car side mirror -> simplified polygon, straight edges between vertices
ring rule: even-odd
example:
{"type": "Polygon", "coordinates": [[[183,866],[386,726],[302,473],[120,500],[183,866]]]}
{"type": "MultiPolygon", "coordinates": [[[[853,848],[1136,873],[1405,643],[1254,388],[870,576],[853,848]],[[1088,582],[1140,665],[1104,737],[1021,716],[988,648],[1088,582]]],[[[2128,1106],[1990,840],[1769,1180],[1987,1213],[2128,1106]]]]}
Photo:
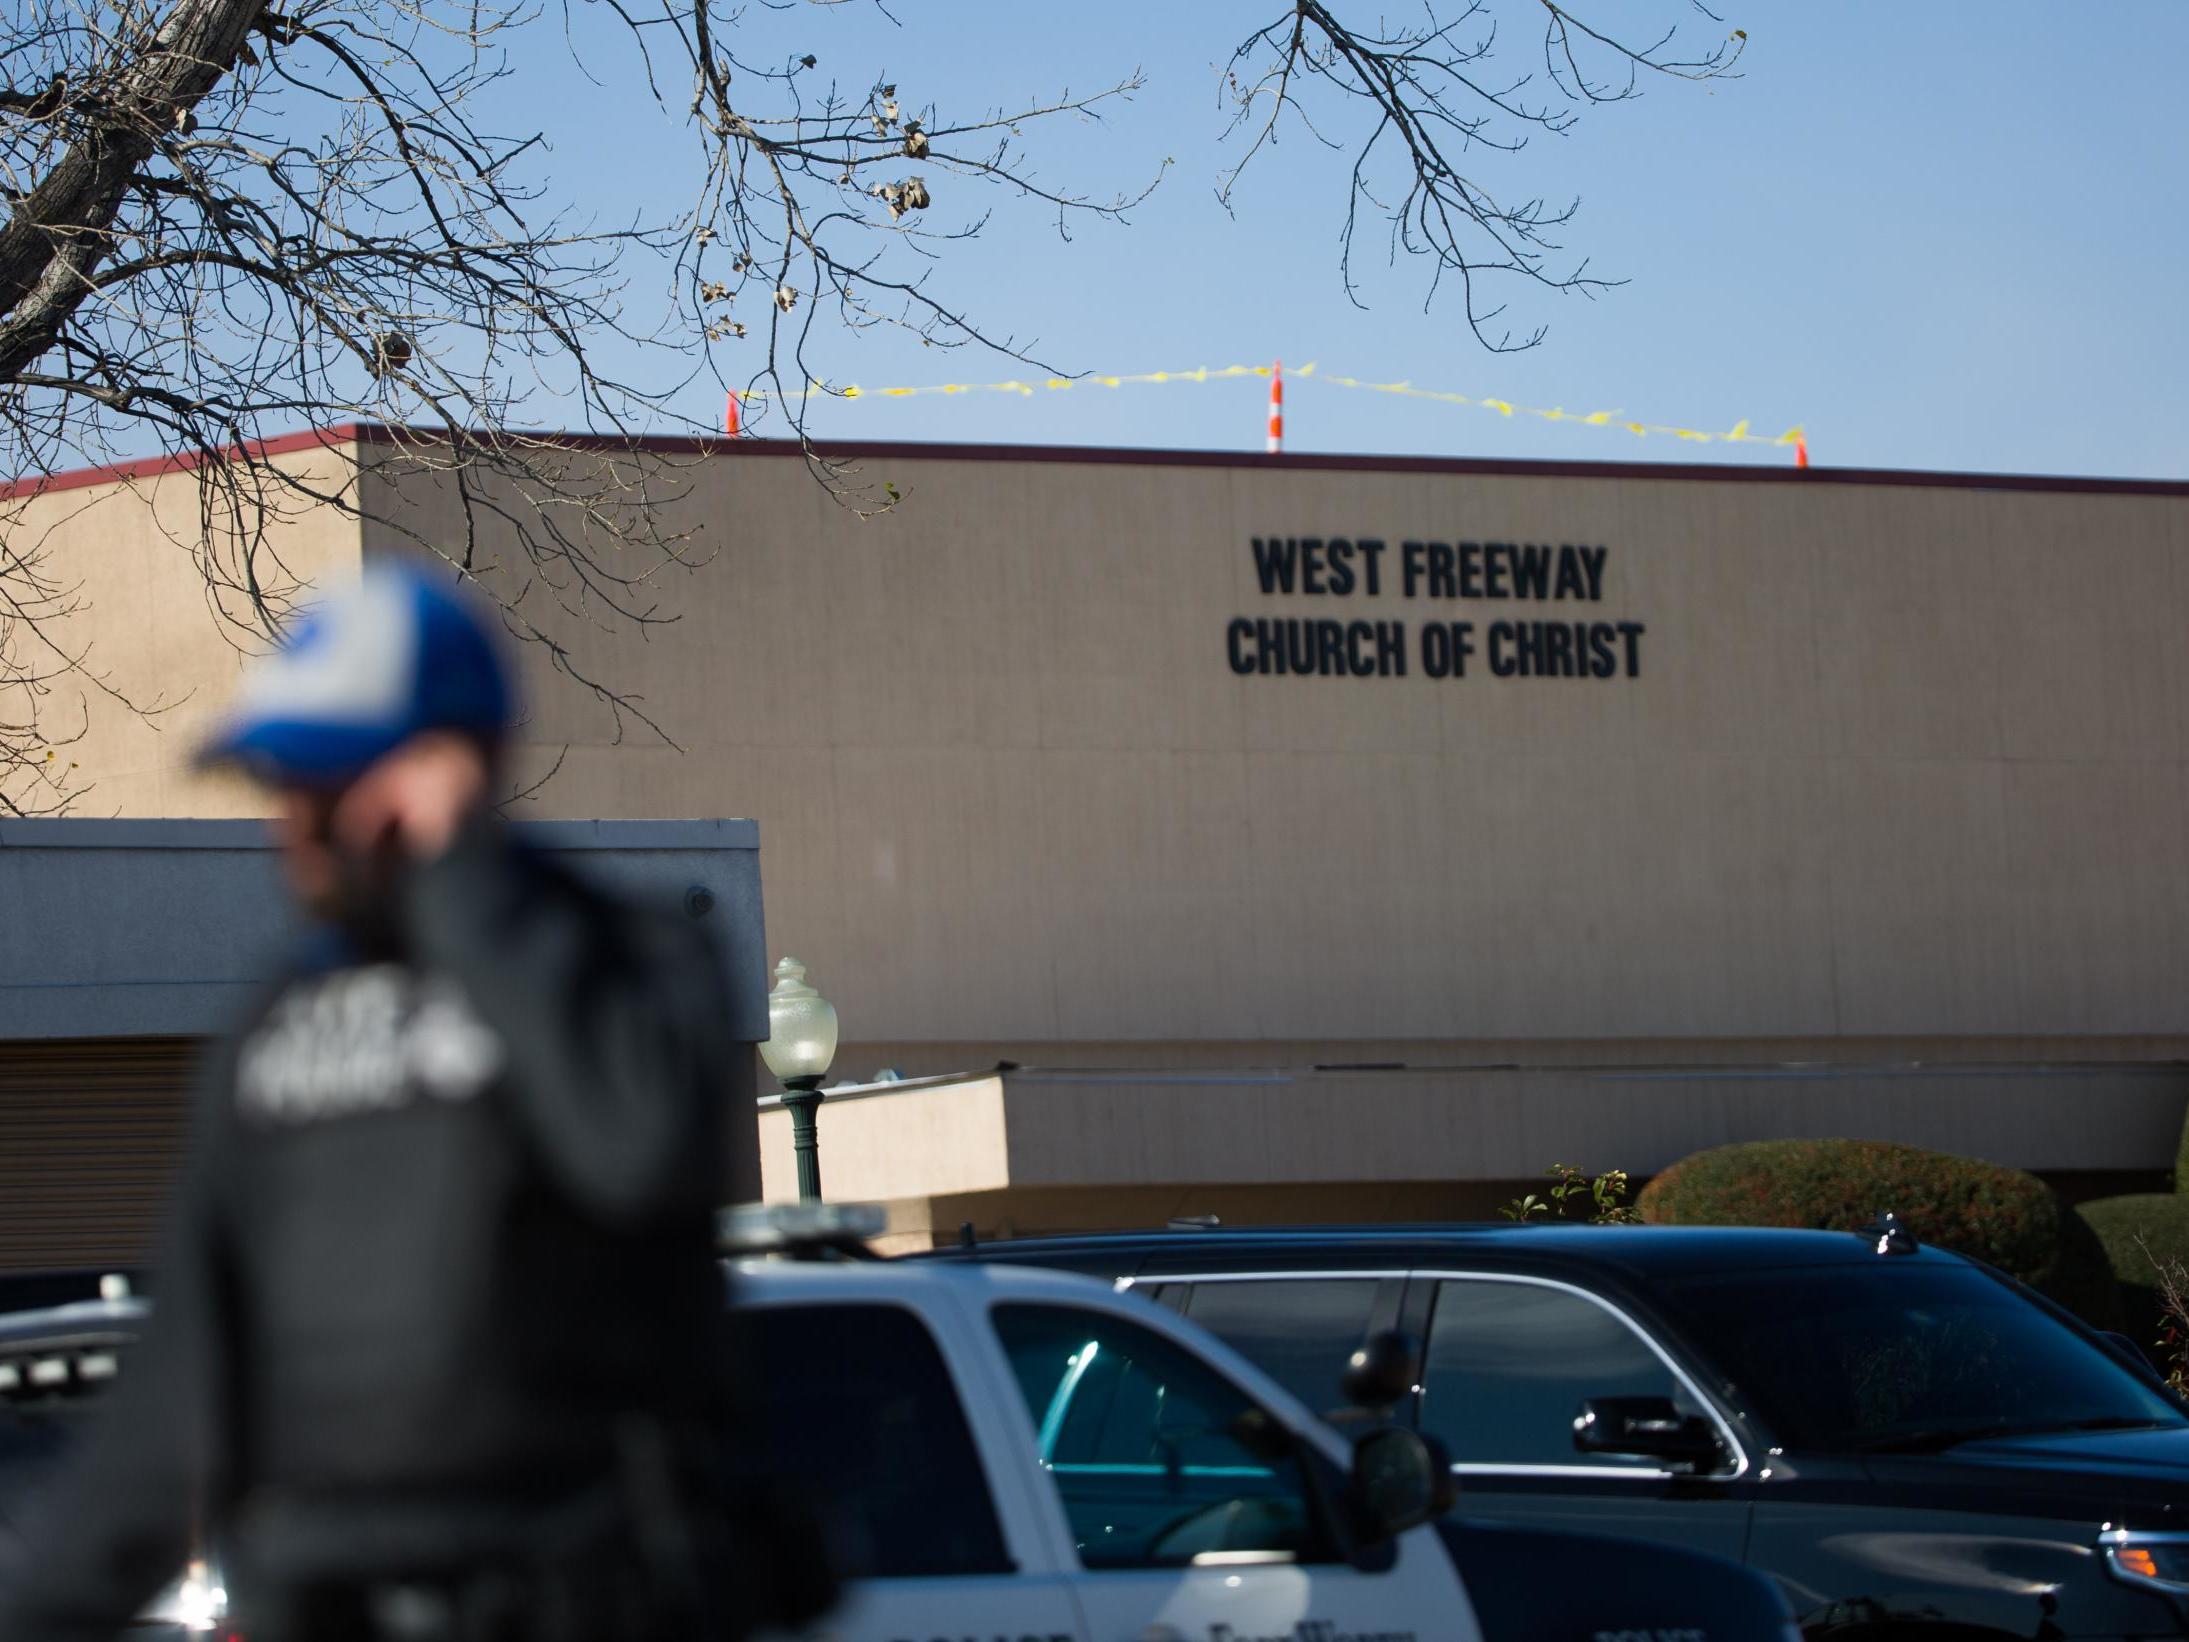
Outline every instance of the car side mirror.
{"type": "Polygon", "coordinates": [[[1575,1449],[1582,1453],[1653,1458],[1664,1463],[1670,1469],[1694,1472],[1714,1467],[1725,1457],[1716,1432],[1708,1420],[1679,1411],[1668,1397],[1632,1396],[1585,1399],[1573,1425],[1575,1449]]]}
{"type": "Polygon", "coordinates": [[[1355,1444],[1348,1492],[1361,1538],[1371,1543],[1390,1540],[1450,1509],[1454,1494],[1449,1465],[1433,1444],[1417,1433],[1400,1427],[1382,1427],[1362,1435],[1355,1444]]]}
{"type": "Polygon", "coordinates": [[[1341,1391],[1347,1403],[1358,1409],[1383,1412],[1412,1394],[1419,1379],[1420,1350],[1413,1338],[1400,1330],[1383,1330],[1369,1337],[1353,1352],[1341,1377],[1341,1391]]]}

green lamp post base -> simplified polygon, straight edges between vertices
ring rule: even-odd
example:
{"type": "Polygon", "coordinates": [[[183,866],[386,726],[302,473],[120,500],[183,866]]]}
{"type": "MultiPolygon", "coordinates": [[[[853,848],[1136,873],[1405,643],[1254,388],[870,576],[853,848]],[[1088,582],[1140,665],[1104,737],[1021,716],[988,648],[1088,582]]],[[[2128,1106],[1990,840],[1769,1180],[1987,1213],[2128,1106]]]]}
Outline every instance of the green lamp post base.
{"type": "Polygon", "coordinates": [[[818,1159],[817,1109],[825,1097],[819,1088],[821,1076],[786,1079],[780,1100],[791,1116],[798,1183],[798,1197],[801,1202],[819,1202],[823,1198],[818,1159]]]}

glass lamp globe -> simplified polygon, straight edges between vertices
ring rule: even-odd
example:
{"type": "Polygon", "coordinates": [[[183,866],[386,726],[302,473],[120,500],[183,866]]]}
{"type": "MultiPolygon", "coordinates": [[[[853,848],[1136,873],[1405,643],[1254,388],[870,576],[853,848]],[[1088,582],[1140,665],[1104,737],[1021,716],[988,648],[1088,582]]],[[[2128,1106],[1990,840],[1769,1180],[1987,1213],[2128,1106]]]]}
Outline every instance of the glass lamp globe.
{"type": "Polygon", "coordinates": [[[805,981],[806,967],[788,955],[776,965],[776,983],[768,999],[770,1037],[761,1047],[761,1055],[769,1070],[785,1088],[810,1089],[817,1087],[832,1061],[838,1041],[838,1022],[835,1008],[805,981]]]}

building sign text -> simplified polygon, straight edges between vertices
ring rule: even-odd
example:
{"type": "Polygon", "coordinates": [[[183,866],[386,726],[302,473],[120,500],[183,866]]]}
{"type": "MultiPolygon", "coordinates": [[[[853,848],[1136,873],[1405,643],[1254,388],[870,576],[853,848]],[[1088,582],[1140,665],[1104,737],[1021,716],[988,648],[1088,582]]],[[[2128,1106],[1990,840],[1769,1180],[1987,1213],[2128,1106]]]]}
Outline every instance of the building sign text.
{"type": "MultiPolygon", "coordinates": [[[[1414,669],[1431,678],[1499,677],[1604,679],[1639,676],[1644,624],[1629,620],[1582,619],[1579,611],[1544,618],[1493,620],[1433,618],[1419,623],[1410,641],[1406,620],[1236,616],[1226,627],[1226,650],[1231,670],[1240,675],[1403,677],[1414,669]]],[[[1412,601],[1601,605],[1607,549],[1601,546],[1407,540],[1393,545],[1374,538],[1252,537],[1254,570],[1263,594],[1336,599],[1390,595],[1412,601]]]]}

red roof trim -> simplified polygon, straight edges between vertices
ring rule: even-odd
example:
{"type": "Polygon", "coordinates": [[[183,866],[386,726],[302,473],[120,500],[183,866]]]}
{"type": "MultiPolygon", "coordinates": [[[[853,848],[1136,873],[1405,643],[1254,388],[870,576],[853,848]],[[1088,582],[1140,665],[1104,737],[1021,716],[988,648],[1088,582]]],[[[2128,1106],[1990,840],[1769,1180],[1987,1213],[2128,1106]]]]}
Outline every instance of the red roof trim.
{"type": "MultiPolygon", "coordinates": [[[[2189,481],[2174,480],[1740,464],[1495,459],[1305,453],[1274,455],[1222,451],[1068,446],[822,441],[816,452],[833,459],[1064,463],[1125,466],[1401,473],[1464,476],[1835,485],[1868,485],[2189,498],[2189,481]]],[[[624,439],[606,434],[539,435],[576,449],[635,450],[664,455],[726,455],[794,458],[803,452],[793,440],[655,436],[624,439]]],[[[0,483],[0,498],[8,499],[187,470],[198,465],[195,457],[171,455],[0,483]]],[[[271,455],[345,443],[392,444],[407,437],[434,438],[435,429],[352,422],[282,436],[251,445],[252,454],[271,455]]]]}
{"type": "MultiPolygon", "coordinates": [[[[202,459],[194,454],[173,454],[63,471],[0,482],[0,502],[111,483],[156,478],[168,473],[196,470],[202,459]]],[[[387,442],[396,431],[373,423],[339,423],[250,443],[241,449],[253,458],[351,443],[387,442]]]]}

